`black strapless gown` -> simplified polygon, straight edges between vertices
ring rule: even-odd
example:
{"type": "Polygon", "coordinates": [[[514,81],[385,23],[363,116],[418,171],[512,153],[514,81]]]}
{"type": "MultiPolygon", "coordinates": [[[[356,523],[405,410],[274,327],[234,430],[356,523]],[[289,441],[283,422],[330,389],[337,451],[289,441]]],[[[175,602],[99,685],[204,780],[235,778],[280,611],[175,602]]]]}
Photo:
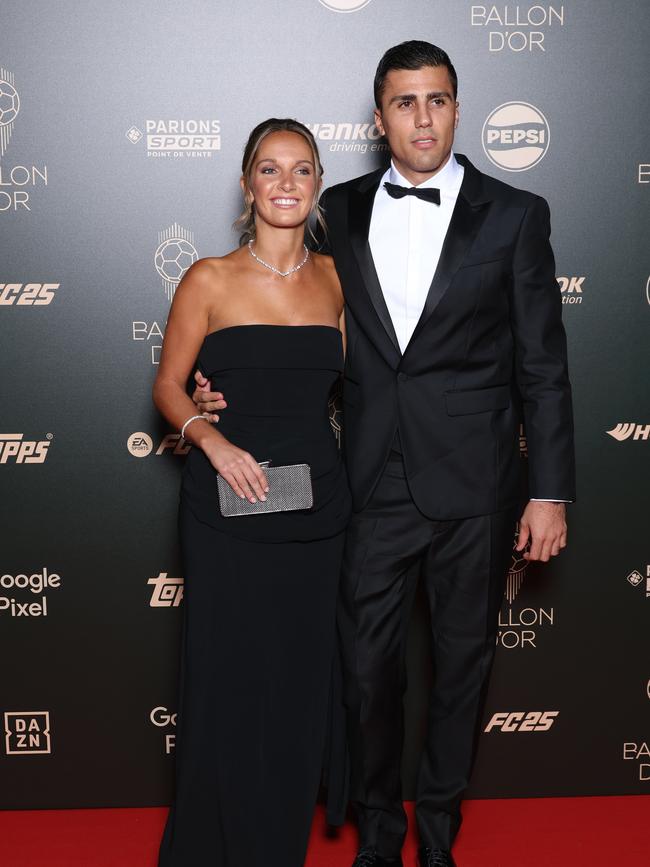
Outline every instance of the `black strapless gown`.
{"type": "Polygon", "coordinates": [[[249,325],[223,329],[206,336],[199,357],[199,367],[225,395],[229,406],[220,415],[219,429],[229,439],[259,460],[277,464],[308,463],[312,470],[314,505],[310,510],[223,519],[219,512],[215,471],[201,450],[194,447],[186,459],[181,491],[180,526],[185,587],[184,620],[176,764],[176,794],[161,846],[159,867],[299,867],[303,864],[322,768],[328,726],[331,676],[335,650],[335,606],[345,529],[351,506],[344,469],[328,417],[328,396],[343,367],[341,334],[332,327],[249,325]]]}

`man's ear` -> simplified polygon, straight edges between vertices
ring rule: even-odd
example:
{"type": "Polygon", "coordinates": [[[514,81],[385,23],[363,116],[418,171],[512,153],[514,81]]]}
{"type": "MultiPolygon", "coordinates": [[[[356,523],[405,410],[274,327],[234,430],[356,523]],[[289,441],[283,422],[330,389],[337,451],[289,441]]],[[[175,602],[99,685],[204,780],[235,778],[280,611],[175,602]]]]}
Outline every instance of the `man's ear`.
{"type": "Polygon", "coordinates": [[[385,137],[385,132],[380,111],[377,107],[374,110],[374,121],[377,128],[381,135],[385,137]]]}
{"type": "Polygon", "coordinates": [[[455,108],[455,114],[454,129],[457,129],[459,122],[459,103],[460,102],[456,101],[455,108]]]}

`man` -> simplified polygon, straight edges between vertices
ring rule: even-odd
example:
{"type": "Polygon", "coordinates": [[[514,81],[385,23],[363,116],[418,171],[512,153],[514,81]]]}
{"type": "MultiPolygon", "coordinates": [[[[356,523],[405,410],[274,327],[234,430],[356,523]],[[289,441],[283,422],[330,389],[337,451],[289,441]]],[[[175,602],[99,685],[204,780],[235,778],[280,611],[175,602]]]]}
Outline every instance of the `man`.
{"type": "MultiPolygon", "coordinates": [[[[450,851],[461,821],[460,803],[470,775],[495,646],[497,622],[516,522],[519,517],[518,551],[530,546],[526,559],[547,561],[566,545],[565,502],[574,499],[572,415],[560,297],[549,239],[549,211],[545,200],[482,174],[452,147],[459,115],[456,72],[445,52],[429,43],[411,40],[386,51],[375,76],[375,122],[391,148],[391,167],[327,189],[321,200],[329,230],[329,244],[346,297],[347,352],[344,382],[344,449],[355,510],[348,532],[340,595],[339,628],[343,653],[353,796],[359,819],[360,849],[352,867],[399,867],[407,824],[400,783],[403,730],[404,656],[409,615],[418,568],[430,602],[434,675],[427,740],[419,771],[416,810],[422,867],[454,865],[450,851]],[[528,442],[529,501],[522,512],[518,427],[523,416],[528,442]]],[[[224,404],[204,401],[200,408],[210,410],[224,404]]]]}

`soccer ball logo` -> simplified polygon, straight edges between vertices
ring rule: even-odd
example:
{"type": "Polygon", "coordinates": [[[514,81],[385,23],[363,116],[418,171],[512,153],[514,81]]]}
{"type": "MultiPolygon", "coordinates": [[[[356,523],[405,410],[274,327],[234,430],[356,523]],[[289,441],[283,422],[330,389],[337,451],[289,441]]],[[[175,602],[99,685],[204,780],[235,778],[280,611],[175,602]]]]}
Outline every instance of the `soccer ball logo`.
{"type": "Polygon", "coordinates": [[[190,266],[198,260],[198,254],[193,244],[183,238],[173,238],[163,241],[157,248],[154,259],[156,268],[160,276],[169,283],[177,285],[190,266]]]}
{"type": "Polygon", "coordinates": [[[509,575],[520,575],[525,571],[528,565],[528,560],[524,559],[523,555],[524,551],[518,552],[513,548],[511,559],[511,564],[509,570],[509,575]]]}
{"type": "Polygon", "coordinates": [[[3,79],[0,79],[0,126],[5,126],[12,123],[15,120],[20,108],[20,101],[18,93],[11,83],[3,79]]]}

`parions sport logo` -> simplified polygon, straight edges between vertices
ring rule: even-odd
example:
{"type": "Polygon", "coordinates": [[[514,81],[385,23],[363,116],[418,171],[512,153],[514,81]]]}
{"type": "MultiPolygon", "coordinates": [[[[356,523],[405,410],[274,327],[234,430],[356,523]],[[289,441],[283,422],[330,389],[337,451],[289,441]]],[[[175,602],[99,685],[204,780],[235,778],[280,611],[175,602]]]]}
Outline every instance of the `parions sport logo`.
{"type": "Polygon", "coordinates": [[[54,300],[56,291],[60,288],[60,283],[0,283],[0,306],[47,306],[54,300]]]}
{"type": "Polygon", "coordinates": [[[192,232],[181,227],[178,223],[174,223],[167,229],[158,233],[158,245],[154,254],[154,265],[162,281],[167,298],[171,302],[176,289],[182,278],[191,265],[198,260],[198,253],[194,244],[194,236],[192,232]]]}
{"type": "Polygon", "coordinates": [[[53,435],[49,432],[44,440],[26,440],[23,433],[0,433],[0,465],[13,464],[40,464],[44,463],[48,455],[53,435]]]}
{"type": "Polygon", "coordinates": [[[626,580],[628,584],[635,588],[640,587],[645,590],[645,598],[650,600],[650,563],[646,567],[646,574],[645,579],[641,572],[635,569],[626,576],[626,580]]]}
{"type": "Polygon", "coordinates": [[[318,0],[322,5],[331,11],[342,13],[349,13],[359,11],[368,5],[372,0],[318,0]]]}
{"type": "Polygon", "coordinates": [[[496,166],[509,172],[518,172],[530,169],[539,163],[547,153],[550,141],[550,131],[548,122],[540,110],[526,102],[506,102],[494,109],[487,117],[482,130],[482,144],[487,157],[496,166]]]}
{"type": "Polygon", "coordinates": [[[134,145],[145,139],[148,158],[211,158],[215,152],[221,150],[221,125],[218,119],[149,119],[144,122],[145,132],[135,125],[131,126],[124,135],[134,145]]]}

